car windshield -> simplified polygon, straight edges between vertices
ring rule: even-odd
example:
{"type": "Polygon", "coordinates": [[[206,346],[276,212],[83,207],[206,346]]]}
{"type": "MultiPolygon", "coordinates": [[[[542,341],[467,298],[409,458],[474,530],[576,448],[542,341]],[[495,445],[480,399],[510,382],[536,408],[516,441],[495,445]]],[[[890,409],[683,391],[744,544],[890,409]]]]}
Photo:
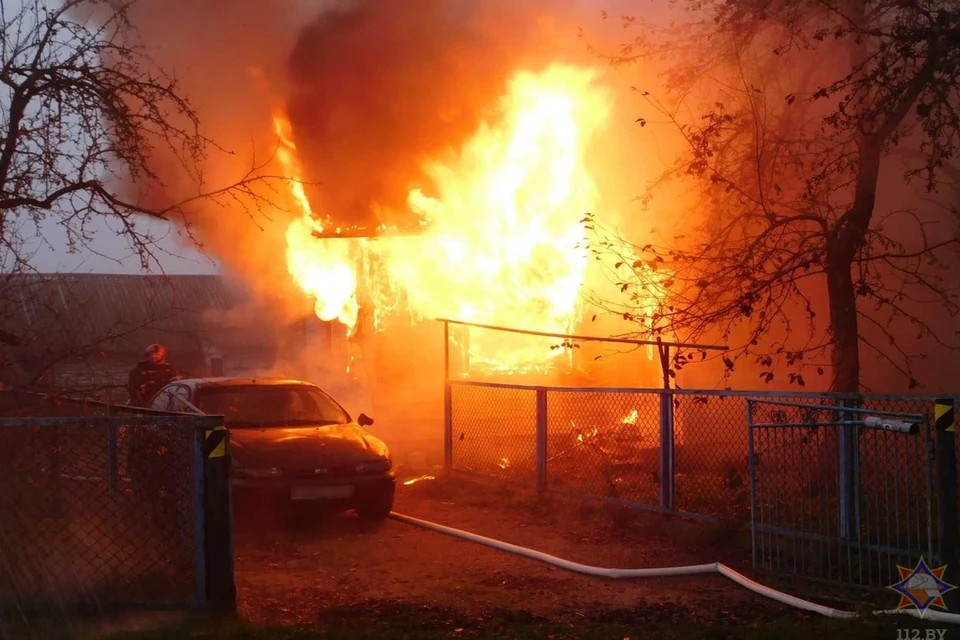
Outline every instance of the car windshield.
{"type": "Polygon", "coordinates": [[[329,396],[317,388],[304,385],[289,386],[245,385],[201,388],[197,395],[197,407],[206,414],[224,415],[226,425],[237,426],[347,424],[350,419],[347,413],[329,396]]]}

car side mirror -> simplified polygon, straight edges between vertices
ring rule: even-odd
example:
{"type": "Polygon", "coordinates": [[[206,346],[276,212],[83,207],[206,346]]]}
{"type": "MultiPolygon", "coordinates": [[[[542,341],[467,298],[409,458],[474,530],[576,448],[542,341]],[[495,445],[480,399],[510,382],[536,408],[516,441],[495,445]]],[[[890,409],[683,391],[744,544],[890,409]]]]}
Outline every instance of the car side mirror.
{"type": "Polygon", "coordinates": [[[370,417],[363,413],[360,413],[357,419],[357,423],[362,427],[366,427],[374,424],[374,420],[370,417]]]}

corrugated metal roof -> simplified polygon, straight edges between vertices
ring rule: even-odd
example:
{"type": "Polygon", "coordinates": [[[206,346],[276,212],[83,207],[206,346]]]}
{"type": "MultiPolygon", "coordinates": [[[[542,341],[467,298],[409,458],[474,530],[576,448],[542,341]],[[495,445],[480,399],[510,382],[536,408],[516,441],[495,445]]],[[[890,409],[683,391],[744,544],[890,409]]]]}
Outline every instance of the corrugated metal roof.
{"type": "Polygon", "coordinates": [[[148,343],[163,342],[170,351],[196,351],[206,346],[222,349],[272,346],[274,337],[248,327],[232,328],[216,318],[217,312],[227,312],[249,302],[251,298],[243,289],[219,276],[191,275],[156,276],[99,274],[18,274],[0,277],[0,328],[20,338],[24,348],[34,353],[92,349],[109,352],[140,353],[148,343]]]}

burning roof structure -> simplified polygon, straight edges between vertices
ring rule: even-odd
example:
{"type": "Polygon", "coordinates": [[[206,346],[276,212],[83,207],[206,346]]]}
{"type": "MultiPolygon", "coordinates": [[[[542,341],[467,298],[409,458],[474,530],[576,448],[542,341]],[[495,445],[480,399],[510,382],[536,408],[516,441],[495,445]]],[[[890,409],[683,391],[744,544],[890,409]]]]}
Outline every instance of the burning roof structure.
{"type": "MultiPolygon", "coordinates": [[[[598,60],[576,40],[576,3],[534,0],[522,3],[367,0],[359,2],[324,2],[314,15],[304,16],[302,4],[232,3],[229,25],[220,26],[221,15],[207,4],[182,2],[178,28],[204,32],[204,39],[160,52],[187,69],[186,89],[198,92],[201,112],[228,140],[247,141],[253,131],[274,153],[272,168],[285,182],[265,234],[202,212],[190,222],[193,233],[250,280],[268,283],[251,289],[271,291],[282,276],[288,289],[311,301],[320,320],[338,322],[348,335],[357,335],[363,323],[382,331],[398,320],[416,322],[444,318],[551,333],[573,334],[586,316],[584,292],[593,285],[609,286],[614,265],[596,264],[590,251],[591,215],[636,192],[611,194],[611,141],[623,146],[612,125],[618,117],[616,93],[598,60]],[[284,12],[304,20],[293,41],[284,40],[272,26],[284,12]],[[244,53],[236,57],[221,54],[238,37],[245,42],[244,53]],[[246,96],[241,111],[228,99],[230,94],[246,96]],[[208,78],[226,78],[211,92],[208,78]]],[[[470,337],[471,360],[494,362],[501,371],[554,361],[563,350],[546,348],[543,339],[489,332],[470,337]]],[[[164,42],[173,25],[145,6],[136,20],[147,41],[164,42]]],[[[641,314],[655,311],[668,275],[650,270],[646,298],[632,301],[641,314]]]]}

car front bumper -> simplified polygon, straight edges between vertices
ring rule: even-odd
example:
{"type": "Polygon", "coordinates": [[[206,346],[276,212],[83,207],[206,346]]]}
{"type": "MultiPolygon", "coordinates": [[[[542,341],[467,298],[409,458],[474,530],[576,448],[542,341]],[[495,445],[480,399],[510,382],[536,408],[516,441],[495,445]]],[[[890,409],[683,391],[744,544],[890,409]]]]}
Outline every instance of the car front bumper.
{"type": "Polygon", "coordinates": [[[234,496],[244,498],[260,498],[271,501],[313,502],[349,508],[363,502],[391,497],[395,493],[396,479],[395,471],[382,474],[346,476],[333,478],[297,477],[274,477],[262,478],[232,477],[231,483],[234,496]]]}

